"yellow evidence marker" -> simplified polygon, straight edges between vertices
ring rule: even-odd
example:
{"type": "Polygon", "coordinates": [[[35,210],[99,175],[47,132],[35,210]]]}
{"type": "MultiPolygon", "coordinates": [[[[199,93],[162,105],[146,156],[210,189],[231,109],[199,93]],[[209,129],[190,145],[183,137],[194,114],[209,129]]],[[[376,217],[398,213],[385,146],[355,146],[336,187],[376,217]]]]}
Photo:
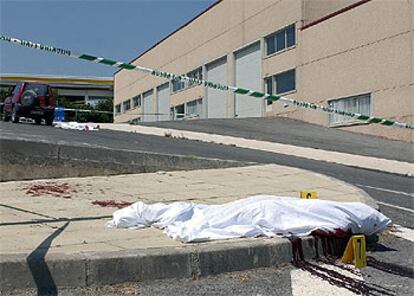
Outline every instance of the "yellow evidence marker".
{"type": "Polygon", "coordinates": [[[366,246],[365,235],[355,235],[350,238],[348,242],[342,258],[342,260],[341,258],[342,263],[350,263],[354,260],[354,264],[355,268],[365,268],[367,264],[366,257],[366,246]]]}
{"type": "Polygon", "coordinates": [[[300,194],[300,198],[303,199],[317,199],[317,192],[313,191],[301,191],[300,194]]]}

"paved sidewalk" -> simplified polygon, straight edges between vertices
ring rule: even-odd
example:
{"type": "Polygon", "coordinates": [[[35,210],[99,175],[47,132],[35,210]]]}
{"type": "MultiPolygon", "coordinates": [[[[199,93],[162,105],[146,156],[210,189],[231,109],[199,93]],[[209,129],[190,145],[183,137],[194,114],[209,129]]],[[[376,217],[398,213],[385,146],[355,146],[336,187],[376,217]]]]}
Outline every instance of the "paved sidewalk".
{"type": "Polygon", "coordinates": [[[139,125],[119,124],[101,124],[100,127],[106,129],[138,133],[149,135],[164,136],[178,138],[229,145],[244,148],[254,149],[269,152],[294,156],[315,160],[335,163],[349,166],[391,173],[412,176],[414,175],[414,164],[409,162],[361,155],[327,150],[316,148],[298,146],[287,144],[282,144],[277,142],[263,141],[232,136],[190,131],[139,125]]]}
{"type": "Polygon", "coordinates": [[[204,133],[209,133],[270,142],[274,142],[302,147],[313,148],[374,157],[409,162],[414,164],[414,156],[413,152],[414,134],[412,130],[406,130],[378,125],[373,124],[354,126],[348,126],[345,130],[341,128],[330,128],[305,122],[290,118],[277,116],[277,117],[242,118],[233,119],[229,118],[215,119],[180,120],[170,121],[139,122],[139,125],[190,131],[204,133]],[[399,140],[392,140],[382,137],[360,133],[364,129],[368,130],[372,128],[385,131],[390,129],[395,131],[392,136],[396,138],[402,138],[404,133],[407,142],[399,140]]]}
{"type": "MultiPolygon", "coordinates": [[[[0,244],[1,270],[11,269],[10,261],[19,266],[16,270],[16,278],[3,279],[2,285],[11,287],[20,281],[24,287],[34,286],[33,280],[27,275],[21,275],[33,270],[25,266],[25,260],[40,252],[46,262],[50,259],[57,264],[48,266],[60,266],[64,260],[84,260],[88,264],[78,265],[84,267],[90,263],[107,258],[117,258],[143,255],[150,267],[152,263],[150,254],[156,250],[159,269],[155,271],[146,271],[145,277],[159,277],[159,271],[163,269],[173,273],[162,277],[174,276],[174,270],[168,264],[174,264],[165,259],[165,255],[176,257],[186,248],[207,254],[212,251],[232,252],[234,248],[239,250],[255,248],[272,247],[281,243],[284,249],[285,261],[290,262],[290,245],[286,239],[241,239],[199,244],[183,244],[168,237],[159,230],[152,228],[139,230],[107,229],[103,226],[116,208],[97,205],[92,203],[110,200],[120,202],[133,202],[140,200],[148,203],[159,202],[189,201],[213,204],[223,203],[256,194],[268,194],[298,197],[300,190],[313,190],[318,192],[320,198],[339,201],[360,201],[375,207],[375,202],[365,193],[359,189],[340,181],[304,170],[276,165],[264,165],[235,168],[168,172],[99,177],[73,178],[66,179],[10,182],[2,183],[0,190],[0,235],[3,239],[0,244]],[[18,278],[25,277],[25,281],[18,278]]],[[[131,278],[126,275],[109,279],[105,272],[113,275],[114,264],[122,269],[122,263],[118,263],[98,265],[101,267],[85,271],[85,279],[73,280],[65,278],[56,280],[58,284],[77,285],[84,285],[123,281],[131,278]],[[99,274],[94,275],[93,270],[99,270],[99,274]]],[[[199,261],[200,274],[228,271],[233,267],[217,265],[218,271],[205,270],[199,261]]],[[[67,269],[79,274],[75,267],[64,265],[67,269]]],[[[261,265],[256,257],[252,264],[261,265]]],[[[250,268],[249,264],[234,269],[250,268]]],[[[195,270],[183,272],[191,275],[195,270]]],[[[175,276],[184,276],[179,271],[175,276]]],[[[278,251],[278,257],[283,254],[278,251]]]]}

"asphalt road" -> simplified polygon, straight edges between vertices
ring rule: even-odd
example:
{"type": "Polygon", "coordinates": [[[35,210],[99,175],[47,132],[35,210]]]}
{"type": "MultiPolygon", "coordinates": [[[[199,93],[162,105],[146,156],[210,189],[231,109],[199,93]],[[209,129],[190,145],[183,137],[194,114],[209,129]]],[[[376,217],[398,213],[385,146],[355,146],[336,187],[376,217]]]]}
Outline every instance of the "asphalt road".
{"type": "MultiPolygon", "coordinates": [[[[62,130],[51,127],[28,124],[14,124],[1,122],[0,127],[0,138],[16,138],[65,143],[73,145],[102,146],[107,148],[154,152],[168,154],[193,155],[205,157],[255,162],[260,163],[273,163],[301,168],[328,175],[360,187],[378,201],[386,204],[380,204],[380,209],[396,223],[409,228],[413,228],[413,195],[414,178],[368,170],[290,156],[215,144],[163,137],[144,135],[106,130],[87,132],[68,130],[62,130]]],[[[194,280],[166,280],[133,284],[126,286],[107,287],[102,290],[96,289],[87,289],[61,290],[59,295],[138,295],[157,295],[161,294],[180,295],[236,295],[292,295],[293,284],[290,279],[291,272],[296,269],[290,265],[282,268],[271,268],[226,274],[194,280]]],[[[398,238],[392,235],[383,235],[375,251],[369,254],[376,261],[370,260],[376,264],[367,267],[362,273],[365,283],[373,289],[380,287],[383,295],[412,295],[414,286],[413,261],[413,242],[398,238]]],[[[372,293],[377,296],[382,293],[372,293]]]]}
{"type": "Polygon", "coordinates": [[[31,124],[16,124],[0,122],[0,137],[28,139],[42,141],[58,142],[73,145],[97,146],[124,150],[147,151],[166,154],[189,155],[212,158],[263,163],[272,163],[301,168],[331,176],[359,187],[365,191],[380,203],[380,209],[396,223],[405,227],[412,228],[414,220],[413,207],[414,178],[358,168],[348,167],[343,165],[260,151],[215,144],[179,139],[106,130],[86,132],[71,130],[63,130],[46,126],[38,126],[31,124]]]}
{"type": "MultiPolygon", "coordinates": [[[[282,118],[270,117],[268,118],[217,119],[200,120],[172,121],[141,123],[141,125],[185,130],[246,138],[294,145],[304,147],[308,147],[354,154],[384,158],[410,162],[414,162],[414,152],[413,145],[403,142],[390,140],[383,138],[355,133],[341,130],[323,127],[287,118],[282,118]]],[[[385,129],[394,129],[389,127],[382,127],[385,129]]]]}

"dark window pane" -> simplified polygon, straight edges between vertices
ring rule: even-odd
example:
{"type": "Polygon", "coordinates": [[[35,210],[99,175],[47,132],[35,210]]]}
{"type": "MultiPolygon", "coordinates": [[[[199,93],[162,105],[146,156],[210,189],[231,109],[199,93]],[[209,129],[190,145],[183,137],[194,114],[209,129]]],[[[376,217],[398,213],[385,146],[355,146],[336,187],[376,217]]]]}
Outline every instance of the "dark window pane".
{"type": "Polygon", "coordinates": [[[183,82],[181,80],[175,79],[177,80],[173,80],[173,92],[177,91],[183,88],[183,82]]]}
{"type": "MultiPolygon", "coordinates": [[[[188,73],[187,74],[188,77],[201,80],[202,78],[202,68],[200,67],[188,73]]],[[[188,82],[189,86],[193,85],[194,84],[190,81],[188,82]]]]}
{"type": "Polygon", "coordinates": [[[29,83],[31,84],[26,84],[24,91],[30,90],[34,91],[37,95],[43,96],[47,94],[48,92],[48,86],[45,84],[35,84],[29,83]]]}
{"type": "Polygon", "coordinates": [[[292,25],[286,29],[287,39],[287,47],[289,47],[295,45],[295,25],[292,25]]]}
{"type": "MultiPolygon", "coordinates": [[[[273,81],[272,77],[268,77],[270,78],[265,78],[265,92],[268,94],[272,95],[273,93],[273,81]]],[[[267,105],[271,105],[272,103],[272,101],[267,100],[267,105]]]]}
{"type": "Polygon", "coordinates": [[[275,37],[273,36],[271,36],[266,38],[266,54],[269,55],[275,52],[275,37]]]}
{"type": "Polygon", "coordinates": [[[277,46],[276,51],[279,51],[285,48],[286,48],[285,35],[285,30],[281,31],[282,32],[277,33],[276,38],[276,44],[277,46]]]}
{"type": "Polygon", "coordinates": [[[139,96],[137,96],[133,98],[133,107],[138,107],[136,106],[140,107],[141,105],[141,97],[139,96]]]}
{"type": "Polygon", "coordinates": [[[265,79],[265,92],[268,94],[273,94],[273,88],[272,81],[272,77],[270,77],[265,79]]]}
{"type": "Polygon", "coordinates": [[[117,104],[119,105],[116,105],[116,113],[120,113],[121,111],[121,104],[117,104]]]}
{"type": "Polygon", "coordinates": [[[125,101],[123,103],[124,111],[127,111],[131,109],[131,107],[130,100],[125,101]]]}
{"type": "Polygon", "coordinates": [[[275,76],[276,80],[276,93],[278,94],[286,92],[293,90],[295,90],[295,69],[279,74],[275,76]]]}

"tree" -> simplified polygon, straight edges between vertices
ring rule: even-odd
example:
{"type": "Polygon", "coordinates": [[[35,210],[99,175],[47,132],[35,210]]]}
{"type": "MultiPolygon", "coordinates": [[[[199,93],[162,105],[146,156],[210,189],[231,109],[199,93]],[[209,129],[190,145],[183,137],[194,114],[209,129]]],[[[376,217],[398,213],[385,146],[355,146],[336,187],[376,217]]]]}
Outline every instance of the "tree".
{"type": "Polygon", "coordinates": [[[56,100],[56,103],[62,106],[67,109],[88,110],[92,112],[69,111],[65,112],[65,121],[89,122],[104,123],[109,123],[113,122],[113,115],[109,114],[93,112],[94,111],[102,111],[113,112],[113,99],[111,98],[106,99],[100,101],[97,105],[93,106],[89,104],[76,104],[71,101],[65,97],[57,95],[57,92],[54,92],[54,96],[56,100]]]}
{"type": "Polygon", "coordinates": [[[12,91],[12,88],[7,88],[1,87],[0,90],[0,103],[3,103],[4,102],[6,98],[10,96],[12,91]]]}

